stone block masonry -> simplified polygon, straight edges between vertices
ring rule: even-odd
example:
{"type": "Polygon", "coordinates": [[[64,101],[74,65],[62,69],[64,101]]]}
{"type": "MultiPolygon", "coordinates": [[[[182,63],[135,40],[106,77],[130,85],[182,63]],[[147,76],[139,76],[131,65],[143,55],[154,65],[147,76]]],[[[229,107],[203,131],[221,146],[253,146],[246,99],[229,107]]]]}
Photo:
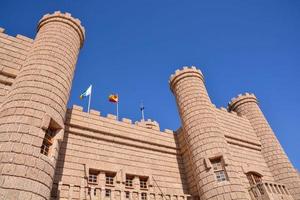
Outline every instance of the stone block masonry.
{"type": "Polygon", "coordinates": [[[259,107],[255,96],[247,93],[234,98],[229,104],[228,109],[215,107],[210,99],[204,83],[204,77],[200,70],[195,67],[184,67],[171,75],[169,82],[171,90],[175,97],[182,125],[175,131],[167,129],[162,131],[158,122],[149,119],[135,122],[127,117],[119,121],[115,115],[102,116],[100,111],[92,110],[88,113],[84,112],[82,107],[74,105],[70,110],[66,108],[69,97],[77,59],[80,49],[84,43],[85,31],[79,20],[66,13],[55,12],[44,16],[38,24],[38,31],[34,40],[21,35],[14,37],[6,34],[4,29],[0,27],[0,200],[37,200],[41,199],[62,200],[242,200],[300,200],[300,190],[299,176],[287,157],[259,107]]]}
{"type": "MultiPolygon", "coordinates": [[[[16,47],[17,45],[4,45],[3,49],[10,47],[8,51],[2,51],[6,54],[4,63],[8,65],[17,62],[21,67],[12,65],[11,70],[7,70],[9,66],[2,66],[2,75],[7,77],[5,84],[9,86],[6,91],[1,94],[6,97],[2,100],[0,110],[0,133],[2,137],[1,146],[1,182],[0,186],[2,199],[49,199],[52,186],[56,162],[59,149],[58,141],[63,138],[64,130],[64,122],[66,111],[66,107],[72,83],[73,76],[79,50],[83,43],[84,37],[84,29],[81,25],[79,20],[75,19],[68,13],[63,14],[57,11],[53,14],[44,16],[40,21],[38,25],[38,31],[34,41],[19,37],[26,42],[19,44],[20,48],[16,47]],[[51,136],[51,138],[44,138],[48,129],[55,132],[51,136]],[[45,139],[52,145],[51,153],[48,152],[50,145],[44,144],[45,139]],[[45,145],[45,153],[41,155],[41,146],[45,145]],[[28,45],[27,52],[24,51],[24,44],[28,45]],[[10,56],[14,56],[16,61],[10,59],[10,56]]],[[[8,42],[9,37],[2,37],[4,42],[8,42]]]]}

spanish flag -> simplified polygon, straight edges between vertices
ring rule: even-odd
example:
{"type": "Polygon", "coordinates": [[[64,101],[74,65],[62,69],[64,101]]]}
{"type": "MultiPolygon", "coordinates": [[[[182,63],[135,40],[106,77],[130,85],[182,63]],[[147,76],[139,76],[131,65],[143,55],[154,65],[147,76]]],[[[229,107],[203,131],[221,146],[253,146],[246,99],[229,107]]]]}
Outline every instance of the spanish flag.
{"type": "Polygon", "coordinates": [[[118,103],[118,101],[119,99],[117,94],[113,94],[109,95],[109,96],[108,100],[113,103],[118,103]]]}

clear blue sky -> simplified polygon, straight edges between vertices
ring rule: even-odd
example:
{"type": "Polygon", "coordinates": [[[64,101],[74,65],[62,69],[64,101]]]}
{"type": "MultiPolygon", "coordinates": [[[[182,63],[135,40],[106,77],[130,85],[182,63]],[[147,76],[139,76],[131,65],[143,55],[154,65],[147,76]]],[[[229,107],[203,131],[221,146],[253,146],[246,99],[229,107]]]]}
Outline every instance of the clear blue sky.
{"type": "Polygon", "coordinates": [[[115,107],[107,101],[107,97],[112,91],[120,94],[120,117],[126,117],[137,121],[140,117],[139,106],[140,101],[144,100],[146,117],[158,121],[162,128],[168,128],[176,130],[180,125],[175,100],[169,89],[168,80],[171,73],[185,65],[195,65],[201,69],[205,76],[207,89],[213,102],[219,107],[226,106],[230,99],[240,93],[251,92],[255,93],[261,102],[261,107],[281,143],[295,166],[300,169],[300,44],[300,1],[282,0],[262,0],[177,1],[173,0],[165,1],[144,0],[130,1],[32,1],[20,1],[9,0],[1,2],[0,13],[0,26],[5,28],[7,33],[14,35],[21,34],[33,38],[36,30],[36,24],[43,14],[58,10],[70,12],[81,20],[86,29],[86,40],[80,54],[74,79],[69,106],[76,104],[86,106],[87,100],[80,101],[78,97],[90,84],[94,85],[92,108],[101,111],[103,115],[115,112],[115,107]]]}

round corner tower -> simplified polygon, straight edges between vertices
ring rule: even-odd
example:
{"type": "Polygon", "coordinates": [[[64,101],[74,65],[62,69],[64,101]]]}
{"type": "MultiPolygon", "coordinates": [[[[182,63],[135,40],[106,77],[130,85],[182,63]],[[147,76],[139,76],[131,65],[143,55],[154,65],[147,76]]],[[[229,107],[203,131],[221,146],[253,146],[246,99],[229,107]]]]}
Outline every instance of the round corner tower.
{"type": "Polygon", "coordinates": [[[231,100],[228,105],[228,110],[237,112],[239,115],[244,116],[249,120],[259,139],[261,143],[262,147],[262,154],[270,170],[274,177],[275,181],[281,182],[287,186],[290,192],[293,196],[295,200],[300,200],[300,179],[299,175],[296,170],[291,163],[288,158],[276,137],[264,115],[261,110],[258,104],[258,100],[254,94],[245,93],[231,100]]]}
{"type": "Polygon", "coordinates": [[[175,96],[177,105],[181,119],[184,137],[186,141],[188,150],[195,179],[197,186],[200,199],[204,200],[215,199],[247,199],[245,190],[240,182],[238,173],[235,166],[233,164],[224,135],[220,129],[217,120],[214,107],[212,104],[204,84],[204,78],[200,70],[199,70],[194,67],[185,67],[181,70],[177,70],[170,78],[170,88],[175,96]],[[222,171],[222,178],[218,179],[216,174],[222,171]],[[215,168],[220,168],[219,172],[215,172],[215,168]]]}
{"type": "Polygon", "coordinates": [[[75,68],[79,51],[84,41],[84,29],[79,20],[74,18],[68,13],[55,12],[54,14],[47,14],[40,21],[38,25],[36,37],[25,61],[2,105],[0,109],[0,131],[1,135],[0,152],[0,196],[6,199],[50,199],[50,193],[53,181],[57,157],[59,149],[59,141],[63,138],[64,132],[64,120],[75,68]]]}

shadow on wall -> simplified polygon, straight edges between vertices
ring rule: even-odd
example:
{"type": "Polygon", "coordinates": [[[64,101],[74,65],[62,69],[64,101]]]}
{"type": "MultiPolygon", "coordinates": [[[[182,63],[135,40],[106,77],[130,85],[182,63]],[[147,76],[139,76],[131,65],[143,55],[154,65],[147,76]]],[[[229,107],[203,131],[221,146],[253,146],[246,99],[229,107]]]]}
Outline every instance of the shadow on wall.
{"type": "MultiPolygon", "coordinates": [[[[65,126],[65,131],[63,140],[59,143],[59,150],[58,161],[57,159],[55,174],[52,188],[51,195],[51,200],[61,199],[61,189],[60,182],[62,181],[63,171],[63,170],[65,166],[65,159],[68,141],[69,137],[68,126],[65,126]]],[[[68,123],[69,118],[66,118],[66,122],[68,123]]]]}

